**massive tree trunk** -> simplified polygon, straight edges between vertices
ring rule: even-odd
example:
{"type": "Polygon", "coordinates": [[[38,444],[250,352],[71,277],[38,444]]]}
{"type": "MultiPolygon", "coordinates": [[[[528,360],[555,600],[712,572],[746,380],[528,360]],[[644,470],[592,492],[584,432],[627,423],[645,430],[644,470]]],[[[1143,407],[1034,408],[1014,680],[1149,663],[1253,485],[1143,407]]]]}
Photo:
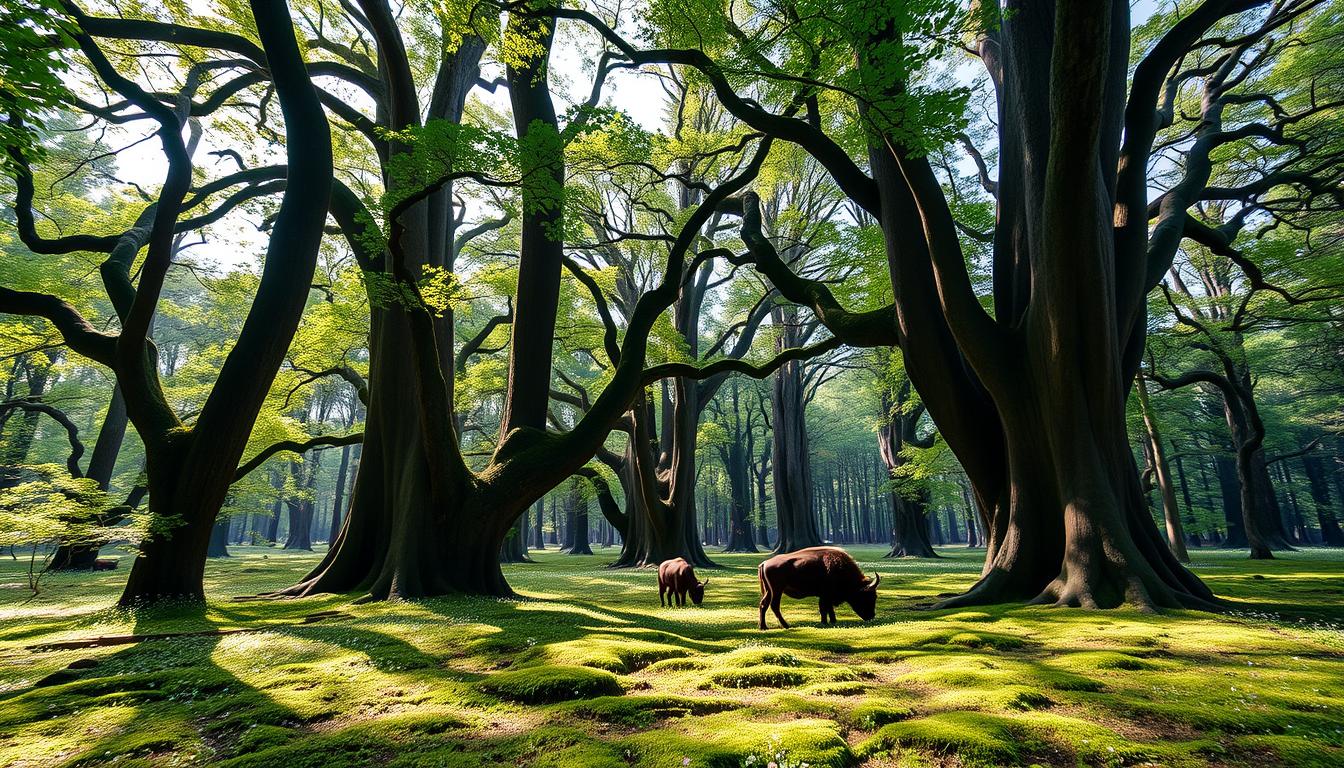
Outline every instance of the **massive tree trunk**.
{"type": "MultiPolygon", "coordinates": [[[[949,445],[967,470],[980,505],[990,512],[984,577],[969,593],[945,602],[947,606],[1021,600],[1088,607],[1138,606],[1204,607],[1212,604],[1210,591],[1171,556],[1147,514],[1125,428],[1124,405],[1143,345],[1144,299],[1153,269],[1146,269],[1146,221],[1136,221],[1146,201],[1129,175],[1117,180],[1128,57],[1128,9],[1123,3],[1061,4],[1011,3],[1000,30],[980,46],[998,90],[1001,158],[995,243],[995,318],[985,314],[971,289],[950,213],[927,160],[903,149],[898,138],[873,145],[870,155],[894,282],[905,367],[949,445]]],[[[1124,152],[1146,155],[1143,134],[1126,135],[1124,152]]],[[[1130,157],[1130,174],[1143,172],[1143,160],[1130,157]]]]}

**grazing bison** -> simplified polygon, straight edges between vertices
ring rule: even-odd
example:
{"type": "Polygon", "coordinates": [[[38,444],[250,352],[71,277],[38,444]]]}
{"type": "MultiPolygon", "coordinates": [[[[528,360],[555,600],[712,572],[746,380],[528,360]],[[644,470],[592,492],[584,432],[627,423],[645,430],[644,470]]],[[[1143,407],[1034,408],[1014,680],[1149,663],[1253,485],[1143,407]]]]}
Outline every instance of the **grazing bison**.
{"type": "Polygon", "coordinates": [[[658,570],[658,580],[660,599],[660,605],[673,605],[676,599],[676,605],[685,606],[687,592],[695,605],[701,605],[708,580],[698,583],[692,566],[682,557],[662,562],[658,570]]]}
{"type": "Polygon", "coordinates": [[[790,627],[780,612],[781,598],[786,595],[792,598],[818,597],[822,625],[836,622],[835,605],[846,602],[863,621],[871,620],[875,614],[877,587],[880,581],[880,574],[871,579],[865,578],[856,561],[844,550],[834,547],[814,547],[775,556],[761,563],[758,572],[762,596],[759,605],[759,629],[766,629],[766,609],[770,607],[784,628],[790,627]]]}

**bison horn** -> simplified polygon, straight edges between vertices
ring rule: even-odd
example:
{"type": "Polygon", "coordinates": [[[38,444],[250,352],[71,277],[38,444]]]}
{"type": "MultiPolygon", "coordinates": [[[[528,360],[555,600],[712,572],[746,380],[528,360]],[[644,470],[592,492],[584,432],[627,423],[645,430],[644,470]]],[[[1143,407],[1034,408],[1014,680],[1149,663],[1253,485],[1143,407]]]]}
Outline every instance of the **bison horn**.
{"type": "Polygon", "coordinates": [[[709,579],[705,579],[704,581],[700,582],[700,586],[701,588],[705,587],[709,583],[709,579]]]}
{"type": "Polygon", "coordinates": [[[875,590],[880,582],[880,573],[878,573],[870,580],[869,589],[873,589],[875,590]]]}

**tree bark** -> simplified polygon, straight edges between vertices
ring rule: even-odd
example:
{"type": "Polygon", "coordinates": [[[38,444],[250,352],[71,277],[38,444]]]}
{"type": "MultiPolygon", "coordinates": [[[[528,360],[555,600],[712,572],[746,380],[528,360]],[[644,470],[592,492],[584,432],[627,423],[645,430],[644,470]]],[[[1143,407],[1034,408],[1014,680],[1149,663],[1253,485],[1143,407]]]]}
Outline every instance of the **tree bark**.
{"type": "Polygon", "coordinates": [[[1140,406],[1144,423],[1156,481],[1160,494],[1168,544],[1176,558],[1183,563],[1188,563],[1190,559],[1186,547],[1184,530],[1176,500],[1174,486],[1157,424],[1150,405],[1144,377],[1141,375],[1136,378],[1136,392],[1140,406]]]}
{"type": "MultiPolygon", "coordinates": [[[[772,379],[771,413],[772,433],[772,473],[778,528],[778,539],[773,551],[779,554],[820,545],[822,541],[813,505],[813,482],[805,413],[805,395],[800,362],[792,361],[783,365],[772,379]]],[[[799,335],[798,309],[790,305],[771,310],[775,323],[781,328],[777,343],[777,349],[793,347],[799,335]]]]}

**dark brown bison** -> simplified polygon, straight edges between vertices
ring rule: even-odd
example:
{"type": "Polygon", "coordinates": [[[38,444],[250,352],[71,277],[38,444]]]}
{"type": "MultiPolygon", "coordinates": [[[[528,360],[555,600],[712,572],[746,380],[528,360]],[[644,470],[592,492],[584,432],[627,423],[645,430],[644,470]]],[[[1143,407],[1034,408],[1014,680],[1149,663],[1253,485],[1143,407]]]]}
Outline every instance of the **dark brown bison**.
{"type": "Polygon", "coordinates": [[[834,547],[814,547],[775,556],[761,563],[758,569],[761,597],[759,608],[759,629],[766,629],[766,609],[771,608],[782,627],[790,627],[780,612],[781,598],[786,595],[792,598],[818,597],[822,625],[836,622],[835,605],[846,602],[864,622],[875,616],[876,598],[880,574],[871,579],[866,578],[853,558],[844,550],[834,547]]]}
{"type": "Polygon", "coordinates": [[[662,562],[658,570],[658,580],[660,599],[660,605],[673,605],[674,598],[677,606],[685,606],[687,592],[695,605],[701,605],[708,579],[703,582],[698,582],[692,566],[682,557],[662,562]]]}
{"type": "Polygon", "coordinates": [[[95,560],[95,561],[91,569],[95,571],[114,570],[118,567],[119,560],[115,559],[106,559],[100,558],[95,560]]]}

